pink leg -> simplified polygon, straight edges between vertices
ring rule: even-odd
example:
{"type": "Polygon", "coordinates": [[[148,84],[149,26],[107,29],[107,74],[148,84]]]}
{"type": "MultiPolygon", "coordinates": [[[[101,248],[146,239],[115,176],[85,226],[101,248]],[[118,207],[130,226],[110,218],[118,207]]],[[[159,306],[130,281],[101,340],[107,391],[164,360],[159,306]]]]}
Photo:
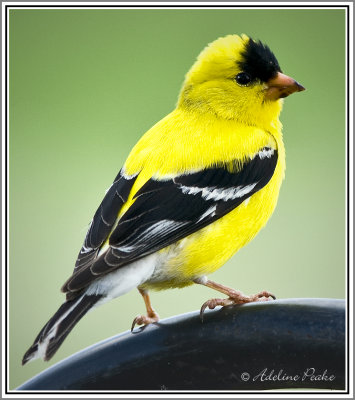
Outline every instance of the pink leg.
{"type": "Polygon", "coordinates": [[[206,279],[197,279],[193,282],[209,287],[227,295],[229,297],[225,299],[220,299],[216,298],[208,300],[203,304],[201,308],[200,313],[201,320],[203,320],[203,314],[206,308],[213,309],[217,306],[225,306],[235,304],[240,304],[252,302],[265,301],[269,301],[271,297],[273,299],[277,298],[271,293],[267,291],[263,291],[251,296],[246,296],[241,292],[236,290],[206,279]]]}
{"type": "Polygon", "coordinates": [[[136,325],[146,325],[159,321],[159,316],[156,312],[152,307],[149,296],[147,291],[140,289],[138,289],[144,300],[147,312],[147,315],[138,315],[133,321],[131,328],[131,333],[136,325]]]}

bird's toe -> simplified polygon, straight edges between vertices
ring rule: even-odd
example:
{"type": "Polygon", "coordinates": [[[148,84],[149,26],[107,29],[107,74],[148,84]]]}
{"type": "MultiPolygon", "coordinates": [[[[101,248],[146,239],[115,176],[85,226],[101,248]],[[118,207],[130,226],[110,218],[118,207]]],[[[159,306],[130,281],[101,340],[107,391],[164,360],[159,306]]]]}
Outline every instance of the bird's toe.
{"type": "Polygon", "coordinates": [[[155,312],[150,315],[138,315],[133,321],[131,327],[131,332],[133,331],[135,326],[138,325],[143,325],[145,326],[159,321],[159,317],[157,313],[156,314],[155,312]]]}

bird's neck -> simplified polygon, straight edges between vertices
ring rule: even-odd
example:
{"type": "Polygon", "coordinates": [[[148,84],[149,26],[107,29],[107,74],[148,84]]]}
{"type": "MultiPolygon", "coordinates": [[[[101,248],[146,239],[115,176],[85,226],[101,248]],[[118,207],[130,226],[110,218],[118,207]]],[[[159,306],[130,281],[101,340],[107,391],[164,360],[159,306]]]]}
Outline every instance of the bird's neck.
{"type": "Polygon", "coordinates": [[[215,120],[235,122],[235,123],[258,128],[271,133],[274,135],[276,140],[281,138],[281,133],[282,125],[279,119],[279,116],[282,109],[283,100],[268,102],[251,107],[245,106],[241,103],[238,108],[238,112],[234,112],[232,108],[221,107],[221,109],[212,108],[208,102],[192,103],[180,99],[177,106],[177,111],[180,111],[194,114],[197,119],[199,114],[204,119],[215,120]]]}

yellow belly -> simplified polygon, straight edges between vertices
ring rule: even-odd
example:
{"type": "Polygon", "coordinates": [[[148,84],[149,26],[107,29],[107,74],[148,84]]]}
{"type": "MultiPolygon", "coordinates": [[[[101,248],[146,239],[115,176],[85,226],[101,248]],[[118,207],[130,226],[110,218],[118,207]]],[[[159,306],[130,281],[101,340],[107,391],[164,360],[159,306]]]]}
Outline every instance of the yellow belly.
{"type": "Polygon", "coordinates": [[[161,253],[172,254],[165,264],[150,282],[145,283],[143,287],[147,289],[159,290],[171,287],[182,287],[192,284],[192,279],[204,275],[210,274],[219,268],[241,248],[254,238],[261,228],[264,227],[274,210],[276,205],[283,175],[283,163],[281,159],[277,165],[274,175],[268,184],[235,209],[214,223],[192,234],[173,245],[161,250],[161,253]]]}
{"type": "MultiPolygon", "coordinates": [[[[226,163],[235,160],[246,162],[262,148],[269,146],[278,150],[278,162],[273,176],[267,185],[245,202],[219,220],[172,245],[160,250],[160,260],[151,279],[141,287],[149,289],[163,289],[171,287],[181,287],[191,284],[193,278],[211,273],[219,268],[237,251],[252,239],[265,224],[270,217],[276,205],[285,167],[285,156],[280,123],[277,118],[270,118],[271,123],[258,127],[233,120],[223,120],[211,114],[192,113],[182,109],[177,109],[147,132],[130,153],[124,168],[128,175],[139,174],[126,203],[122,208],[119,216],[123,215],[134,202],[134,195],[153,175],[155,179],[165,179],[216,165],[222,161],[226,163]]],[[[278,113],[282,105],[278,104],[278,113]]]]}

